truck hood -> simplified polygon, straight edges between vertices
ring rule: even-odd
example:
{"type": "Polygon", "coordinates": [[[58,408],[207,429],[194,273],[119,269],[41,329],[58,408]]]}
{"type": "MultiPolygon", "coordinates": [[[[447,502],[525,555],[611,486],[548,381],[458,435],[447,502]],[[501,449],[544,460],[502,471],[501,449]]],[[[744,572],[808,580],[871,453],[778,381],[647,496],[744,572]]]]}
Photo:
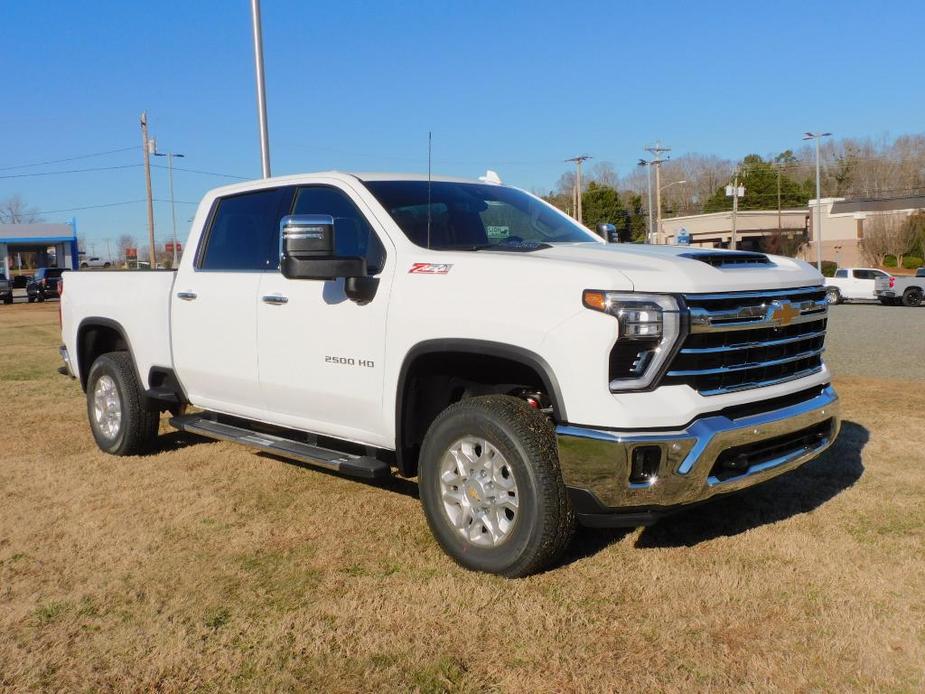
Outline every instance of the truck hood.
{"type": "Polygon", "coordinates": [[[643,292],[681,293],[759,290],[771,288],[786,288],[822,284],[823,278],[814,267],[803,261],[781,256],[683,246],[634,244],[607,244],[590,242],[574,244],[560,244],[530,253],[532,257],[590,266],[619,273],[633,285],[633,290],[643,292]]]}

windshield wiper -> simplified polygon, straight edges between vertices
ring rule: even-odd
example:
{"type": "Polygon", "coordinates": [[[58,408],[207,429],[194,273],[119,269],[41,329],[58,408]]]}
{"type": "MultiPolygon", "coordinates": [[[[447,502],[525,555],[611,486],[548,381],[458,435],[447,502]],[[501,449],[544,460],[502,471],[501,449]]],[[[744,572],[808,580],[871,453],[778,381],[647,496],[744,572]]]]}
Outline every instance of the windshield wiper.
{"type": "Polygon", "coordinates": [[[476,251],[485,250],[499,250],[513,252],[530,252],[543,249],[552,248],[549,244],[541,242],[525,241],[505,243],[487,243],[467,245],[448,246],[442,247],[442,250],[476,251]]]}

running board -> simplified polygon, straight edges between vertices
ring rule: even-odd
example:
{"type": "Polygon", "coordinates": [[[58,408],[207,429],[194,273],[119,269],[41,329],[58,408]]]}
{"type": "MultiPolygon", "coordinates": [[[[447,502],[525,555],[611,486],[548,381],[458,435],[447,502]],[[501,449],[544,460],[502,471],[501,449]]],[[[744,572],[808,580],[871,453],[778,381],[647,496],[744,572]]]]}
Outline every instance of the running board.
{"type": "Polygon", "coordinates": [[[182,431],[214,439],[232,441],[270,453],[350,476],[373,480],[383,480],[391,477],[391,470],[388,464],[372,457],[354,455],[317,446],[274,435],[256,431],[240,426],[217,421],[204,414],[192,414],[172,417],[169,421],[172,426],[182,431]]]}

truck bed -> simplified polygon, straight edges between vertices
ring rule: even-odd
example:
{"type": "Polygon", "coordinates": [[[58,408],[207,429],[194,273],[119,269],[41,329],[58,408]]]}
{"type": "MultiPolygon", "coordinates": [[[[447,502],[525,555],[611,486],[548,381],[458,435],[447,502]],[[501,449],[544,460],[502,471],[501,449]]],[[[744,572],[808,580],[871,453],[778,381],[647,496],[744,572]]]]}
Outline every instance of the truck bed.
{"type": "MultiPolygon", "coordinates": [[[[131,342],[131,347],[141,383],[147,387],[149,370],[153,366],[172,367],[169,318],[171,293],[176,273],[172,271],[101,271],[83,270],[64,273],[64,292],[61,300],[62,336],[70,354],[77,356],[77,333],[83,321],[94,320],[107,324],[115,324],[131,342]]],[[[82,378],[75,358],[75,375],[82,378]]]]}

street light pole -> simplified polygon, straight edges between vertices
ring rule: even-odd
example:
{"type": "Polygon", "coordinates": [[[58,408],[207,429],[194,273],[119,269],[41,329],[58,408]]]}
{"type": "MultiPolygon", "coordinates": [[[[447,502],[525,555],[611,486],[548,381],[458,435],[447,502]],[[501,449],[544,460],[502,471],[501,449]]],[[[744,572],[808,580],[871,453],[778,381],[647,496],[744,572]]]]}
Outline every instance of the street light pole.
{"type": "Polygon", "coordinates": [[[184,158],[183,154],[171,152],[164,153],[155,151],[153,156],[167,156],[168,165],[169,187],[171,208],[172,226],[172,268],[176,269],[178,260],[177,253],[177,244],[175,202],[173,176],[173,170],[172,161],[174,157],[180,158],[184,158]]]}
{"type": "Polygon", "coordinates": [[[147,208],[147,221],[149,241],[149,251],[150,269],[154,270],[156,266],[155,231],[154,226],[153,200],[151,176],[150,163],[150,155],[153,150],[153,144],[148,135],[148,128],[146,112],[142,112],[140,121],[143,140],[143,148],[146,188],[147,208]]]}
{"type": "Polygon", "coordinates": [[[262,175],[264,179],[271,177],[265,85],[260,0],[251,0],[253,41],[254,45],[256,77],[259,135],[260,139],[262,175]]]}
{"type": "Polygon", "coordinates": [[[817,222],[814,232],[816,248],[817,264],[817,269],[821,274],[822,250],[822,219],[821,196],[820,143],[822,137],[832,136],[830,132],[815,133],[811,132],[806,132],[803,140],[815,139],[816,169],[816,196],[817,222]]]}

